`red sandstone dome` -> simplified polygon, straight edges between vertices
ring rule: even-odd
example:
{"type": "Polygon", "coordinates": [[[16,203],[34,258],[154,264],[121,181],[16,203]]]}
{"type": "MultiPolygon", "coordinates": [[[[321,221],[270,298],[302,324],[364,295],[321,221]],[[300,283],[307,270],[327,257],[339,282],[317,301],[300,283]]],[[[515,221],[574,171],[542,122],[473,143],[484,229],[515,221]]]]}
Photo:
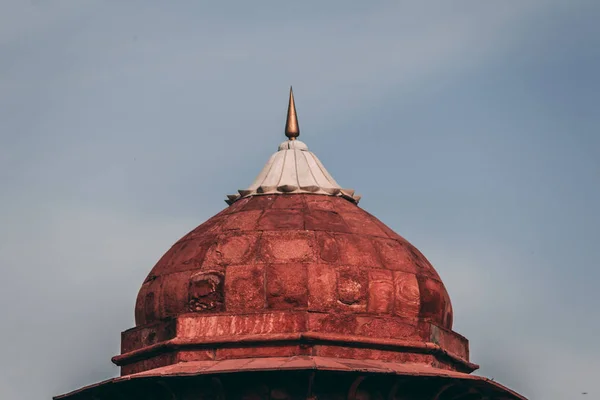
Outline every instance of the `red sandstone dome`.
{"type": "Polygon", "coordinates": [[[367,334],[371,331],[381,331],[388,337],[407,337],[417,329],[419,320],[431,322],[445,329],[452,329],[452,310],[448,294],[440,278],[430,263],[417,249],[373,216],[344,198],[324,195],[301,194],[252,196],[238,201],[179,240],[160,260],[149,274],[139,293],[136,308],[136,325],[142,325],[188,313],[200,315],[232,315],[273,311],[310,312],[311,323],[331,325],[338,333],[367,334]]]}
{"type": "Polygon", "coordinates": [[[228,207],[176,242],[157,263],[146,278],[138,295],[135,310],[136,327],[123,333],[122,354],[113,358],[125,375],[179,362],[236,359],[250,357],[277,357],[312,356],[424,364],[432,367],[471,373],[477,366],[469,362],[467,339],[452,331],[452,309],[448,293],[435,269],[417,249],[357,204],[360,198],[352,190],[340,187],[316,156],[298,139],[299,129],[291,96],[286,133],[289,140],[282,143],[250,187],[228,197],[228,207]]]}
{"type": "Polygon", "coordinates": [[[127,398],[269,399],[382,399],[525,399],[494,381],[469,374],[479,367],[469,361],[468,340],[452,330],[453,313],[448,293],[435,269],[417,249],[375,217],[358,207],[359,196],[339,186],[308,147],[297,139],[299,130],[291,92],[286,134],[290,140],[281,144],[252,185],[227,198],[228,207],[177,241],[156,264],[142,284],[135,306],[135,327],[122,333],[121,354],[112,358],[120,366],[122,376],[57,398],[73,400],[127,398]]]}

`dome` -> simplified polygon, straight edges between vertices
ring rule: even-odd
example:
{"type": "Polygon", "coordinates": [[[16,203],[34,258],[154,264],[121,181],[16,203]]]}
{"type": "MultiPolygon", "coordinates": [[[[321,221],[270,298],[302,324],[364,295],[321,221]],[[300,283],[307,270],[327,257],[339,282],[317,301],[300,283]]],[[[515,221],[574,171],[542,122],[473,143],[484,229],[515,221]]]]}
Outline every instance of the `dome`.
{"type": "Polygon", "coordinates": [[[297,356],[419,364],[462,372],[472,372],[477,366],[469,362],[468,341],[452,330],[453,315],[450,299],[441,279],[424,255],[406,240],[358,205],[360,198],[354,191],[340,186],[306,144],[298,140],[299,130],[291,92],[285,133],[289,140],[280,144],[252,185],[227,198],[228,207],[177,241],[154,266],[143,283],[136,300],[135,327],[123,333],[121,354],[113,358],[124,376],[178,363],[282,357],[293,363],[297,356]]]}
{"type": "Polygon", "coordinates": [[[452,308],[448,294],[436,270],[416,248],[377,219],[353,203],[341,197],[308,194],[254,196],[240,200],[196,228],[173,245],[151,270],[139,293],[135,312],[137,325],[144,325],[186,313],[207,314],[259,313],[271,310],[302,311],[321,313],[331,322],[349,315],[374,315],[400,321],[427,320],[447,329],[452,329],[452,308]]]}
{"type": "Polygon", "coordinates": [[[121,333],[121,353],[111,360],[121,368],[121,376],[74,391],[56,399],[169,398],[324,399],[343,398],[524,399],[520,395],[488,379],[469,374],[479,367],[469,361],[468,340],[452,330],[453,314],[450,299],[442,280],[423,254],[401,236],[357,205],[361,197],[338,184],[304,142],[298,141],[299,128],[291,89],[285,133],[289,140],[280,145],[251,186],[227,197],[228,207],[181,238],[164,254],[145,279],[136,299],[134,327],[121,333]]]}

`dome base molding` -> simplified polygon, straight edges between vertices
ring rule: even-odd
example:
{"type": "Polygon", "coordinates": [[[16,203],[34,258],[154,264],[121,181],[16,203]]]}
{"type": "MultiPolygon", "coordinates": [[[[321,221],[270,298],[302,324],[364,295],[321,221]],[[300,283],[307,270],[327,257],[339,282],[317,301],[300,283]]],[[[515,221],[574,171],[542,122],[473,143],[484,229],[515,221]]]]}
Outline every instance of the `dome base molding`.
{"type": "Polygon", "coordinates": [[[468,362],[468,341],[460,335],[427,321],[409,320],[400,317],[347,314],[332,315],[305,311],[279,311],[240,315],[207,315],[185,314],[161,322],[133,328],[122,333],[122,350],[120,355],[113,357],[113,362],[121,367],[121,375],[128,375],[187,361],[203,361],[258,357],[318,356],[409,363],[421,363],[439,368],[469,373],[477,369],[478,365],[468,362]]]}

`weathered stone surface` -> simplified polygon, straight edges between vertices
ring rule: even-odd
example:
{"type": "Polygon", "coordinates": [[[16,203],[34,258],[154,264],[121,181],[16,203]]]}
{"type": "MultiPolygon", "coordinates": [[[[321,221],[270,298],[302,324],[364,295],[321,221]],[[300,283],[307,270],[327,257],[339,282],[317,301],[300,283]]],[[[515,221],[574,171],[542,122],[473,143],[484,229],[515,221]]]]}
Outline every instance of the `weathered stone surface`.
{"type": "MultiPolygon", "coordinates": [[[[242,210],[246,211],[251,210],[265,210],[270,209],[275,201],[279,196],[267,195],[262,196],[257,196],[250,199],[246,203],[243,207],[242,210]]],[[[234,205],[235,207],[235,202],[234,205]]]]}
{"type": "Polygon", "coordinates": [[[421,305],[419,316],[425,319],[440,323],[443,326],[449,322],[448,309],[450,302],[449,298],[442,282],[431,278],[420,276],[416,276],[419,284],[420,298],[421,305]]]}
{"type": "Polygon", "coordinates": [[[407,247],[411,245],[391,239],[383,238],[374,238],[372,241],[380,257],[382,264],[382,266],[388,269],[397,270],[417,274],[421,268],[415,264],[413,255],[407,247]]]}
{"type": "Polygon", "coordinates": [[[371,241],[370,237],[352,234],[334,234],[340,251],[340,259],[342,264],[349,265],[353,265],[363,267],[381,267],[382,264],[378,255],[371,241]]]}
{"type": "Polygon", "coordinates": [[[374,360],[391,362],[412,363],[417,363],[427,365],[432,365],[436,358],[431,355],[425,354],[405,353],[386,350],[359,348],[325,345],[317,345],[314,350],[314,354],[319,356],[326,357],[343,358],[361,360],[374,360]]]}
{"type": "Polygon", "coordinates": [[[304,202],[305,196],[275,196],[275,200],[272,207],[274,209],[302,209],[306,208],[305,201],[304,202]]]}
{"type": "Polygon", "coordinates": [[[204,269],[212,269],[216,266],[222,266],[251,263],[255,261],[257,257],[258,242],[260,237],[260,232],[243,232],[229,231],[219,236],[218,240],[210,248],[202,265],[204,269]]]}
{"type": "Polygon", "coordinates": [[[163,257],[155,267],[152,272],[153,275],[171,274],[172,273],[186,271],[200,268],[210,246],[216,243],[216,236],[212,234],[200,237],[193,240],[187,240],[178,242],[170,249],[168,258],[163,257]]]}
{"type": "Polygon", "coordinates": [[[309,212],[312,212],[317,210],[326,211],[336,211],[336,208],[332,200],[336,200],[337,199],[332,199],[328,196],[306,196],[305,198],[307,207],[309,212]]]}
{"type": "Polygon", "coordinates": [[[316,258],[315,245],[315,236],[313,232],[300,230],[298,231],[267,231],[263,232],[260,249],[260,256],[262,261],[270,263],[303,263],[314,262],[316,258]]]}
{"type": "Polygon", "coordinates": [[[267,303],[269,308],[276,309],[307,308],[308,304],[307,266],[304,264],[275,264],[267,266],[267,303]]]}
{"type": "MultiPolygon", "coordinates": [[[[227,207],[217,214],[217,216],[221,216],[224,215],[238,212],[244,209],[245,209],[246,205],[250,200],[250,198],[245,198],[237,201],[233,204],[228,207],[227,207]]],[[[262,207],[259,209],[263,209],[266,207],[262,207]]],[[[252,209],[252,207],[249,208],[252,209]]]]}
{"type": "Polygon", "coordinates": [[[421,295],[416,275],[401,271],[394,271],[393,276],[395,295],[394,313],[399,316],[409,318],[418,318],[421,304],[421,295]]]}
{"type": "Polygon", "coordinates": [[[379,270],[371,269],[368,275],[369,279],[368,288],[368,311],[372,313],[384,313],[389,314],[393,308],[394,302],[394,288],[392,271],[384,270],[379,270]]]}
{"type": "Polygon", "coordinates": [[[312,210],[306,214],[306,229],[309,230],[321,231],[336,232],[342,232],[344,233],[351,232],[341,215],[334,211],[312,210]]]}
{"type": "Polygon", "coordinates": [[[367,215],[361,212],[349,212],[344,214],[344,220],[347,225],[352,233],[356,233],[362,235],[369,235],[383,237],[388,237],[377,224],[367,215]]]}
{"type": "Polygon", "coordinates": [[[434,343],[438,344],[449,352],[463,358],[468,359],[469,357],[468,340],[464,337],[450,330],[439,327],[436,325],[430,325],[430,335],[429,340],[434,343]]]}
{"type": "Polygon", "coordinates": [[[338,300],[342,305],[349,306],[356,311],[366,311],[367,305],[367,294],[369,285],[368,280],[368,273],[366,269],[352,266],[350,267],[342,267],[338,268],[337,290],[338,300]]]}
{"type": "Polygon", "coordinates": [[[316,232],[317,243],[318,255],[321,261],[334,264],[337,263],[340,258],[339,249],[337,243],[333,234],[329,232],[316,232]]]}
{"type": "Polygon", "coordinates": [[[415,247],[406,242],[404,247],[409,251],[412,256],[413,262],[418,269],[417,275],[432,278],[441,282],[441,279],[436,270],[432,266],[423,254],[415,247]]]}
{"type": "Polygon", "coordinates": [[[235,218],[224,218],[221,228],[223,231],[230,230],[237,230],[246,231],[253,230],[257,229],[257,225],[259,219],[263,213],[263,210],[252,210],[248,211],[244,211],[236,213],[235,218]]]}
{"type": "Polygon", "coordinates": [[[190,277],[193,273],[192,271],[184,271],[162,276],[158,279],[162,280],[160,293],[161,293],[158,312],[161,317],[175,316],[188,311],[188,305],[190,277]]]}
{"type": "Polygon", "coordinates": [[[311,313],[309,316],[309,327],[311,331],[316,332],[340,334],[355,335],[359,329],[359,323],[355,314],[343,314],[311,313]]]}
{"type": "Polygon", "coordinates": [[[170,365],[176,362],[176,353],[167,353],[158,355],[129,364],[122,367],[121,374],[124,375],[128,375],[165,366],[170,365]]]}
{"type": "Polygon", "coordinates": [[[174,338],[176,335],[176,319],[171,319],[130,329],[121,333],[121,353],[126,353],[174,338]]]}
{"type": "Polygon", "coordinates": [[[216,359],[232,359],[237,358],[260,357],[289,357],[301,354],[300,347],[299,345],[282,345],[278,346],[257,346],[249,347],[247,346],[235,348],[216,348],[216,359]]]}
{"type": "Polygon", "coordinates": [[[309,264],[307,268],[308,276],[308,303],[310,311],[323,311],[332,310],[336,307],[337,301],[337,282],[336,269],[330,265],[324,264],[309,264]]]}
{"type": "Polygon", "coordinates": [[[228,267],[225,277],[225,298],[226,310],[230,312],[244,312],[263,309],[265,305],[264,274],[264,265],[238,265],[228,267]]]}
{"type": "Polygon", "coordinates": [[[136,320],[144,334],[135,329],[123,334],[124,355],[116,361],[126,367],[123,371],[141,371],[156,363],[201,361],[211,357],[226,359],[241,357],[283,357],[322,353],[338,357],[362,357],[400,362],[439,362],[469,370],[467,342],[451,331],[452,311],[449,297],[435,270],[419,251],[376,219],[347,200],[323,195],[278,195],[244,199],[192,231],[170,249],[155,266],[141,288],[136,305],[136,320]],[[159,321],[169,317],[176,317],[176,333],[161,332],[159,321]],[[174,358],[154,358],[152,346],[164,346],[167,353],[178,355],[174,358]],[[458,361],[444,360],[435,355],[435,345],[458,357],[458,361]],[[149,352],[143,356],[131,353],[136,351],[149,352]],[[155,361],[141,362],[140,357],[155,361]],[[417,345],[430,342],[427,347],[417,345]]]}
{"type": "Polygon", "coordinates": [[[193,315],[189,314],[179,317],[177,321],[177,337],[186,339],[201,338],[236,337],[276,334],[283,334],[306,331],[307,322],[307,316],[303,313],[276,311],[268,312],[240,315],[222,315],[218,314],[212,315],[193,315]]]}
{"type": "Polygon", "coordinates": [[[158,279],[156,276],[152,276],[151,279],[146,279],[141,288],[136,301],[135,316],[138,325],[144,325],[148,323],[152,323],[157,321],[160,319],[159,308],[159,296],[161,293],[161,287],[162,279],[158,279]]]}
{"type": "Polygon", "coordinates": [[[265,211],[259,221],[258,226],[258,230],[299,230],[304,229],[304,215],[300,210],[294,209],[272,209],[265,211]]]}
{"type": "Polygon", "coordinates": [[[215,350],[211,349],[209,350],[197,349],[190,351],[177,351],[175,356],[177,362],[205,361],[216,360],[216,354],[215,350]]]}
{"type": "Polygon", "coordinates": [[[431,265],[419,251],[372,216],[345,199],[320,195],[265,195],[241,200],[195,229],[175,244],[161,259],[150,273],[140,292],[136,308],[136,318],[140,324],[186,312],[220,312],[226,309],[255,309],[307,307],[315,311],[384,313],[404,318],[426,318],[445,327],[451,327],[452,315],[451,304],[443,286],[435,283],[440,278],[431,265]],[[237,267],[263,264],[274,265],[263,270],[269,277],[235,284],[236,290],[240,288],[253,292],[252,296],[264,295],[264,303],[253,297],[249,304],[234,304],[244,298],[239,292],[228,296],[237,267]],[[200,283],[203,273],[223,274],[223,285],[208,297],[199,295],[204,283],[208,284],[215,276],[200,283]],[[303,264],[306,276],[286,276],[299,264],[303,264]],[[399,274],[391,275],[380,270],[396,270],[399,274]],[[289,293],[280,295],[284,287],[289,293]]]}
{"type": "Polygon", "coordinates": [[[380,317],[368,315],[370,316],[357,316],[358,329],[357,329],[355,334],[358,336],[373,337],[408,340],[419,340],[424,337],[420,332],[417,324],[413,321],[400,319],[388,316],[382,316],[380,317]]]}
{"type": "Polygon", "coordinates": [[[191,241],[201,239],[208,237],[213,237],[221,232],[223,224],[227,219],[222,217],[221,215],[217,215],[197,227],[180,239],[177,243],[185,241],[191,241]]]}
{"type": "Polygon", "coordinates": [[[225,295],[224,290],[224,274],[219,271],[207,271],[196,272],[189,277],[188,300],[188,309],[192,312],[219,312],[224,311],[224,299],[225,295]]]}

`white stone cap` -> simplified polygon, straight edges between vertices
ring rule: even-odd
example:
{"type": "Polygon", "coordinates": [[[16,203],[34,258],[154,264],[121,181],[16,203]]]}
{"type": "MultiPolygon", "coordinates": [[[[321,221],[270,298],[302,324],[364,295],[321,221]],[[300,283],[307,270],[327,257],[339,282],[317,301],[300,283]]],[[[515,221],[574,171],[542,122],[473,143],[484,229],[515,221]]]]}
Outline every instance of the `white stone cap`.
{"type": "Polygon", "coordinates": [[[271,156],[269,160],[253,183],[246,189],[238,190],[238,194],[228,196],[227,204],[232,204],[239,199],[256,195],[277,194],[309,193],[343,197],[356,203],[360,200],[360,196],[356,195],[352,189],[343,189],[327,171],[318,158],[309,150],[305,143],[298,140],[287,140],[279,145],[278,151],[271,156]]]}

